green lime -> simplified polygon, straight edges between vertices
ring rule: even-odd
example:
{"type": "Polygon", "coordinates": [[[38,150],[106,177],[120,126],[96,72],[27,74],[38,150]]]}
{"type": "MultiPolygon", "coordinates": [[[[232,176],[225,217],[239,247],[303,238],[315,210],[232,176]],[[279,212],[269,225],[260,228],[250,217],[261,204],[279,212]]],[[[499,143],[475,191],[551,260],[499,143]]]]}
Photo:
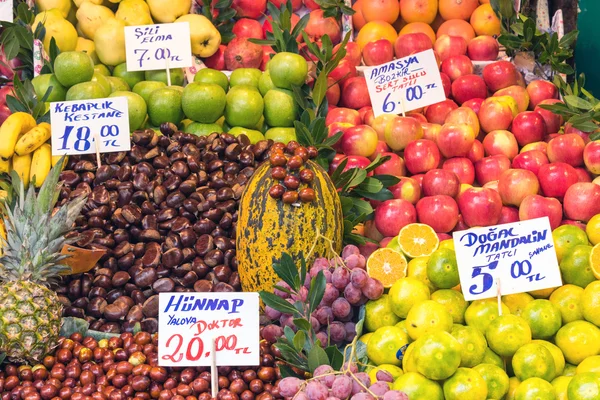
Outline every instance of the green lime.
{"type": "Polygon", "coordinates": [[[575,246],[578,245],[588,245],[588,238],[585,231],[573,225],[565,224],[555,229],[552,233],[556,253],[559,263],[560,263],[567,252],[575,246]]]}
{"type": "Polygon", "coordinates": [[[393,312],[401,318],[406,318],[410,310],[414,305],[426,300],[430,300],[430,291],[426,284],[421,281],[414,278],[407,277],[399,279],[396,283],[394,283],[389,291],[390,300],[393,312]]]}
{"type": "Polygon", "coordinates": [[[561,350],[554,344],[546,340],[534,340],[530,343],[536,343],[541,345],[548,349],[552,355],[554,360],[556,376],[562,375],[565,367],[565,359],[563,354],[561,350]]]}
{"type": "Polygon", "coordinates": [[[194,82],[205,83],[209,83],[216,84],[222,87],[225,92],[227,92],[229,88],[229,80],[227,76],[221,71],[210,68],[205,68],[198,70],[194,77],[194,82]]]}
{"type": "Polygon", "coordinates": [[[123,97],[127,98],[130,132],[141,128],[146,120],[147,112],[147,107],[146,103],[143,98],[139,95],[135,93],[128,91],[118,91],[109,95],[109,97],[123,97]]]}
{"type": "Polygon", "coordinates": [[[182,92],[175,88],[164,87],[166,88],[154,90],[150,95],[147,102],[149,119],[151,124],[155,126],[159,126],[163,123],[167,122],[171,122],[178,125],[184,117],[183,111],[181,105],[182,92]]]}
{"type": "Polygon", "coordinates": [[[194,82],[187,85],[183,91],[182,106],[185,115],[192,120],[203,123],[213,123],[222,116],[225,109],[226,101],[226,94],[222,87],[216,84],[194,82]]]}
{"type": "Polygon", "coordinates": [[[497,354],[503,357],[512,357],[518,349],[532,340],[532,334],[529,326],[524,318],[514,315],[509,314],[507,315],[502,315],[490,322],[486,331],[486,337],[489,347],[497,354]]]}
{"type": "Polygon", "coordinates": [[[514,399],[517,400],[556,400],[556,393],[552,384],[542,379],[536,377],[532,377],[521,382],[516,389],[514,399]]]}
{"type": "MultiPolygon", "coordinates": [[[[496,299],[485,299],[483,300],[476,300],[471,303],[465,312],[465,321],[467,325],[475,327],[485,334],[489,324],[499,316],[498,309],[498,305],[496,299]]],[[[501,306],[503,316],[511,313],[506,305],[502,303],[501,306]]]]}
{"type": "Polygon", "coordinates": [[[438,383],[429,379],[428,379],[419,373],[415,372],[407,372],[395,380],[392,386],[392,390],[400,391],[406,394],[409,399],[444,400],[444,397],[442,389],[438,383]]]}
{"type": "Polygon", "coordinates": [[[38,100],[41,100],[50,87],[51,89],[47,98],[46,102],[64,101],[66,97],[67,90],[57,79],[54,74],[42,74],[33,78],[31,82],[33,86],[38,100]]]}
{"type": "Polygon", "coordinates": [[[69,88],[66,94],[66,101],[81,100],[85,100],[102,98],[106,97],[105,88],[96,82],[84,82],[73,85],[69,88]]]}
{"type": "Polygon", "coordinates": [[[414,305],[410,310],[406,318],[406,325],[410,338],[415,340],[427,333],[435,331],[443,331],[448,332],[452,331],[453,321],[452,317],[445,307],[438,303],[432,300],[427,300],[414,305]]]}
{"type": "Polygon", "coordinates": [[[128,72],[127,69],[126,63],[122,63],[115,66],[112,73],[112,76],[119,77],[125,80],[130,87],[132,88],[139,82],[144,80],[145,75],[144,71],[136,71],[128,72]]]}
{"type": "Polygon", "coordinates": [[[111,76],[111,73],[107,66],[106,66],[103,64],[95,64],[94,67],[94,72],[101,74],[105,76],[111,76]]]}
{"type": "Polygon", "coordinates": [[[567,362],[571,364],[577,365],[588,357],[600,354],[600,329],[594,325],[586,321],[573,321],[560,328],[555,337],[555,343],[563,353],[567,362]]]}
{"type": "Polygon", "coordinates": [[[92,77],[94,73],[94,65],[92,59],[87,53],[75,51],[67,51],[59,54],[54,61],[54,73],[58,81],[64,86],[68,88],[76,84],[89,81],[92,77]]]}
{"type": "Polygon", "coordinates": [[[523,381],[529,378],[535,377],[543,379],[549,382],[556,376],[556,368],[553,356],[547,348],[537,343],[529,343],[522,346],[517,350],[512,359],[512,366],[516,377],[523,381]]]}
{"type": "Polygon", "coordinates": [[[495,353],[488,347],[484,350],[484,355],[481,362],[483,363],[496,365],[500,368],[504,369],[504,363],[501,357],[495,353]]]}
{"type": "Polygon", "coordinates": [[[240,85],[246,85],[258,88],[259,80],[263,73],[260,69],[254,68],[238,68],[232,72],[229,81],[229,85],[232,87],[240,85]]]}
{"type": "Polygon", "coordinates": [[[595,400],[600,399],[600,373],[590,372],[586,372],[575,375],[568,384],[567,392],[569,400],[595,400]]]}
{"type": "MultiPolygon", "coordinates": [[[[449,289],[441,289],[431,293],[431,300],[432,300],[444,306],[451,315],[455,324],[464,324],[464,314],[468,306],[468,302],[466,302],[463,295],[460,291],[449,289]]],[[[410,261],[416,260],[414,259],[410,261]]]]}

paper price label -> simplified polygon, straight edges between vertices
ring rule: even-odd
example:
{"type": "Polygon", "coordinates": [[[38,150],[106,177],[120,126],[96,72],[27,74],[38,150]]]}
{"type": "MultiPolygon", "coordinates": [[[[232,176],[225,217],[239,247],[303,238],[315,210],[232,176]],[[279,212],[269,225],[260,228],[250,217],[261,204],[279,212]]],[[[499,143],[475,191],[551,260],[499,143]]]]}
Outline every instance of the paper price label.
{"type": "Polygon", "coordinates": [[[169,68],[183,68],[192,66],[192,57],[190,33],[190,27],[188,22],[137,26],[125,26],[125,38],[127,71],[163,70],[169,68]]]}
{"type": "Polygon", "coordinates": [[[550,224],[547,217],[513,223],[454,232],[453,237],[462,291],[466,301],[489,298],[497,296],[500,281],[501,296],[561,286],[562,280],[556,256],[550,224]]]}
{"type": "Polygon", "coordinates": [[[50,113],[52,132],[52,155],[79,155],[96,153],[96,139],[99,140],[99,153],[127,151],[131,149],[127,98],[121,97],[100,99],[73,101],[53,102],[50,106],[50,113]]]}
{"type": "Polygon", "coordinates": [[[0,0],[0,21],[13,22],[13,0],[0,0]]]}
{"type": "Polygon", "coordinates": [[[260,348],[259,327],[259,293],[159,293],[159,337],[158,352],[159,366],[211,366],[211,348],[214,340],[216,353],[216,364],[220,366],[225,365],[248,366],[259,365],[260,348]]]}
{"type": "Polygon", "coordinates": [[[375,117],[384,114],[399,114],[440,102],[446,99],[440,74],[433,50],[427,50],[377,66],[366,68],[364,74],[375,117]]]}

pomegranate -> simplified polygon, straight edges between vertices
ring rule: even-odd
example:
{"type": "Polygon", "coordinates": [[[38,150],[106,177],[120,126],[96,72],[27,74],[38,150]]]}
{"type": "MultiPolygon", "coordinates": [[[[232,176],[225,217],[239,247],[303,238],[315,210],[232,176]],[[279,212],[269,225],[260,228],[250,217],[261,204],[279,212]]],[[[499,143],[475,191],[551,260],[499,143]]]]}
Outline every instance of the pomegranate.
{"type": "Polygon", "coordinates": [[[337,21],[332,17],[324,18],[323,15],[323,10],[319,9],[310,12],[310,16],[305,31],[312,41],[319,41],[322,36],[328,35],[334,45],[341,41],[341,28],[337,21]]]}
{"type": "Polygon", "coordinates": [[[234,70],[240,68],[259,68],[263,60],[263,50],[262,46],[251,42],[245,38],[234,38],[227,46],[224,53],[225,67],[226,65],[227,70],[234,70]]]}

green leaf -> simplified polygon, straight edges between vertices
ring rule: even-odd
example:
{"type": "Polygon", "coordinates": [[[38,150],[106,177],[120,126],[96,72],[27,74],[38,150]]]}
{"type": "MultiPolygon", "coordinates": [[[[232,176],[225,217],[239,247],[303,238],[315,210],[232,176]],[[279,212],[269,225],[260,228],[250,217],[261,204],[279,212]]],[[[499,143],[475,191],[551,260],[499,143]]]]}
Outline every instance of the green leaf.
{"type": "Polygon", "coordinates": [[[305,331],[301,330],[299,330],[296,334],[293,340],[293,342],[295,349],[299,352],[301,352],[306,342],[306,335],[305,331]]]}
{"type": "Polygon", "coordinates": [[[345,187],[346,186],[350,188],[357,186],[363,182],[367,176],[367,171],[363,169],[358,168],[354,168],[351,170],[354,170],[355,174],[345,187]]]}
{"type": "Polygon", "coordinates": [[[308,355],[308,366],[310,373],[314,372],[315,369],[321,365],[329,365],[329,359],[324,349],[318,345],[314,345],[308,355]]]}
{"type": "Polygon", "coordinates": [[[363,333],[363,329],[366,316],[366,306],[362,305],[359,310],[358,321],[355,326],[356,334],[359,338],[363,333]]]}
{"type": "Polygon", "coordinates": [[[333,135],[329,137],[324,141],[321,143],[325,146],[326,146],[330,147],[334,145],[340,140],[344,133],[343,131],[339,131],[333,135]]]}
{"type": "Polygon", "coordinates": [[[357,189],[370,193],[377,193],[383,189],[384,187],[382,183],[382,182],[377,179],[370,177],[366,177],[361,184],[356,187],[355,190],[357,189]]]}
{"type": "Polygon", "coordinates": [[[299,328],[305,331],[309,332],[311,329],[312,328],[310,322],[303,318],[295,318],[297,319],[293,319],[294,324],[299,328]]]}
{"type": "Polygon", "coordinates": [[[259,294],[261,299],[264,303],[270,307],[275,309],[283,313],[291,314],[297,316],[301,316],[297,309],[285,300],[274,294],[264,291],[260,291],[259,294]]]}
{"type": "Polygon", "coordinates": [[[383,184],[383,186],[387,188],[391,186],[393,186],[400,182],[400,178],[397,177],[392,175],[375,175],[371,177],[378,180],[383,184]]]}
{"type": "Polygon", "coordinates": [[[311,281],[310,286],[308,293],[307,301],[309,305],[309,314],[313,313],[319,305],[323,297],[325,289],[326,283],[326,279],[322,271],[318,272],[317,276],[313,277],[311,281]]]}
{"type": "Polygon", "coordinates": [[[535,35],[536,31],[535,22],[531,19],[527,19],[529,20],[525,21],[524,26],[523,35],[526,41],[531,42],[533,39],[535,35]]]}
{"type": "Polygon", "coordinates": [[[591,110],[594,106],[589,102],[588,101],[573,95],[568,95],[564,97],[565,102],[569,105],[574,107],[580,109],[587,111],[591,110]]]}
{"type": "Polygon", "coordinates": [[[80,318],[70,317],[63,317],[61,321],[62,322],[61,326],[60,335],[68,338],[74,333],[79,333],[85,336],[87,331],[89,327],[89,323],[85,320],[80,318]]]}
{"type": "Polygon", "coordinates": [[[307,127],[299,121],[294,121],[294,125],[298,142],[302,145],[305,146],[311,146],[315,145],[311,134],[307,127]]]}
{"type": "Polygon", "coordinates": [[[337,371],[341,370],[341,368],[343,364],[343,355],[339,349],[335,346],[332,345],[325,348],[325,353],[327,354],[329,361],[328,365],[329,364],[333,369],[337,371]]]}
{"type": "Polygon", "coordinates": [[[593,133],[589,136],[590,140],[595,141],[599,140],[600,138],[600,131],[598,132],[593,133]]]}
{"type": "Polygon", "coordinates": [[[2,352],[1,354],[0,352],[0,366],[3,363],[6,358],[6,353],[2,352]]]}
{"type": "Polygon", "coordinates": [[[328,129],[325,125],[325,118],[320,117],[313,120],[311,126],[312,135],[316,144],[318,145],[320,144],[324,146],[331,146],[325,143],[328,139],[328,129]]]}
{"type": "Polygon", "coordinates": [[[298,368],[306,370],[308,367],[307,361],[306,361],[301,353],[297,352],[295,348],[292,346],[279,340],[278,340],[275,345],[280,351],[282,355],[282,358],[290,364],[298,368]]]}
{"type": "Polygon", "coordinates": [[[103,339],[109,339],[113,337],[117,337],[121,336],[119,334],[104,332],[92,330],[87,330],[84,336],[88,336],[93,338],[97,341],[99,341],[103,339]]]}
{"type": "Polygon", "coordinates": [[[355,195],[366,198],[371,200],[382,201],[389,200],[394,198],[393,194],[387,189],[382,189],[377,192],[371,192],[355,188],[352,192],[354,196],[355,195]]]}
{"type": "Polygon", "coordinates": [[[569,122],[576,128],[584,132],[592,132],[598,129],[600,127],[590,119],[581,118],[581,116],[576,116],[571,118],[568,122],[569,122]]]}
{"type": "Polygon", "coordinates": [[[298,376],[288,365],[282,364],[279,366],[280,373],[282,378],[291,377],[298,377],[298,376]]]}
{"type": "Polygon", "coordinates": [[[340,163],[331,176],[331,179],[337,189],[341,187],[340,182],[341,176],[343,173],[343,171],[346,166],[348,162],[348,158],[344,158],[340,163]]]}
{"type": "Polygon", "coordinates": [[[287,340],[291,343],[292,343],[295,335],[294,331],[290,327],[286,325],[284,328],[284,335],[287,340]]]}
{"type": "Polygon", "coordinates": [[[327,89],[328,82],[327,81],[327,75],[323,74],[320,74],[315,82],[313,89],[313,101],[315,102],[315,106],[318,108],[322,102],[325,97],[327,89]]]}
{"type": "Polygon", "coordinates": [[[579,31],[575,30],[567,33],[560,39],[559,43],[561,47],[570,47],[577,39],[579,31]]]}
{"type": "Polygon", "coordinates": [[[387,156],[381,157],[380,153],[377,156],[365,169],[368,172],[370,172],[384,163],[390,160],[391,156],[387,156]]]}
{"type": "Polygon", "coordinates": [[[294,290],[298,291],[302,285],[299,278],[298,271],[295,265],[291,256],[287,253],[283,253],[281,257],[280,263],[273,264],[273,268],[276,274],[294,290]]]}

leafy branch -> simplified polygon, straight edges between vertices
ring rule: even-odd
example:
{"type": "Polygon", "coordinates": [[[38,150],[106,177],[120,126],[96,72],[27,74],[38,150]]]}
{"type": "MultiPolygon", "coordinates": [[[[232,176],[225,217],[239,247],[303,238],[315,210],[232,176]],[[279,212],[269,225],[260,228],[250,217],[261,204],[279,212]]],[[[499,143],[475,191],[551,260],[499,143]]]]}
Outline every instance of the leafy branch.
{"type": "Polygon", "coordinates": [[[299,53],[298,38],[304,30],[308,22],[310,15],[308,14],[304,15],[292,29],[291,17],[293,13],[292,3],[288,0],[287,3],[278,8],[271,2],[267,3],[267,8],[270,14],[269,18],[273,28],[271,32],[266,32],[266,39],[262,40],[256,39],[250,39],[250,41],[257,44],[271,46],[276,53],[283,52],[299,53]]]}
{"type": "Polygon", "coordinates": [[[233,19],[236,14],[236,10],[232,8],[233,0],[219,0],[213,7],[212,0],[202,0],[201,11],[204,16],[209,19],[221,34],[221,39],[224,44],[229,43],[235,36],[232,32],[234,23],[233,19]]]}
{"type": "Polygon", "coordinates": [[[33,43],[34,37],[43,37],[45,33],[44,27],[40,24],[34,35],[31,29],[31,25],[36,17],[33,11],[24,1],[16,6],[14,22],[10,22],[2,21],[2,32],[0,35],[0,46],[5,54],[6,60],[19,59],[23,65],[16,68],[16,71],[21,71],[23,78],[33,78],[33,43]]]}
{"type": "Polygon", "coordinates": [[[46,122],[50,122],[50,115],[46,108],[45,102],[51,92],[52,87],[49,87],[44,95],[41,99],[37,99],[33,85],[30,80],[26,79],[22,83],[19,79],[17,75],[14,75],[13,84],[14,95],[6,95],[6,102],[8,107],[12,113],[19,112],[24,112],[33,116],[37,123],[46,122]]]}
{"type": "Polygon", "coordinates": [[[320,7],[323,11],[323,17],[333,17],[337,18],[342,14],[351,16],[356,12],[345,4],[344,0],[314,0],[320,7]]]}

